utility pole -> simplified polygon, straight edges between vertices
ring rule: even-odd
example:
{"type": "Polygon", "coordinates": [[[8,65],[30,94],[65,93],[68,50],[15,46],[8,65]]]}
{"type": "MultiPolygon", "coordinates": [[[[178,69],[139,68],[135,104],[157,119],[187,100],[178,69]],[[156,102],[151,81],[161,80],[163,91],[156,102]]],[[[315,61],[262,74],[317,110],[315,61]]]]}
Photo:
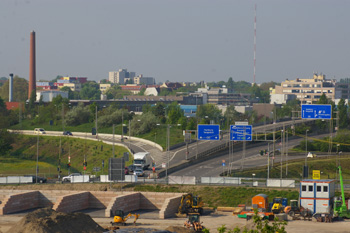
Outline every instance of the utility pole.
{"type": "Polygon", "coordinates": [[[288,129],[286,133],[286,137],[287,135],[286,144],[286,179],[288,175],[288,147],[289,149],[288,140],[288,136],[289,138],[288,133],[288,129]]]}
{"type": "Polygon", "coordinates": [[[113,156],[112,156],[114,159],[115,155],[115,124],[113,124],[113,156]]]}
{"type": "Polygon", "coordinates": [[[122,112],[122,120],[121,124],[122,128],[121,126],[122,129],[121,140],[121,142],[125,141],[123,139],[124,133],[123,132],[124,122],[123,113],[123,109],[122,112]]]}

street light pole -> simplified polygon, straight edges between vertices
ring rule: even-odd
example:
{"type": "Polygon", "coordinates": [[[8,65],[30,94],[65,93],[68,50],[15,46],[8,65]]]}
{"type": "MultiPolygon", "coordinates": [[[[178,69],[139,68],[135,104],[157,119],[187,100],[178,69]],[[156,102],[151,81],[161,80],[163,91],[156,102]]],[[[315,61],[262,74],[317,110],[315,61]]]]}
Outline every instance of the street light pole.
{"type": "Polygon", "coordinates": [[[310,130],[306,130],[306,147],[305,154],[306,152],[305,161],[305,168],[307,165],[307,157],[308,153],[307,146],[308,141],[307,138],[307,132],[310,130]]]}
{"type": "Polygon", "coordinates": [[[113,124],[113,159],[115,156],[115,124],[113,124]]]}
{"type": "Polygon", "coordinates": [[[37,136],[37,153],[36,168],[36,183],[38,182],[37,178],[38,180],[38,171],[39,167],[38,169],[38,163],[39,149],[39,133],[37,136]]]}
{"type": "Polygon", "coordinates": [[[168,185],[168,174],[169,158],[169,154],[170,138],[170,127],[168,123],[167,128],[167,158],[166,173],[166,182],[168,185]]]}
{"type": "Polygon", "coordinates": [[[96,135],[96,139],[98,139],[98,134],[97,121],[97,106],[96,104],[95,113],[95,121],[96,135]]]}

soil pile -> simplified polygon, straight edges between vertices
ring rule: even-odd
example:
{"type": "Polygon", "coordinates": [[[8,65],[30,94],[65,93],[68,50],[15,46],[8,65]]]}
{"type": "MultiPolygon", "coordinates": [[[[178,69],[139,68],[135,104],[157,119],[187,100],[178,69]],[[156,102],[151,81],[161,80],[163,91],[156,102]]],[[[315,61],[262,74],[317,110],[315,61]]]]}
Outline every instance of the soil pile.
{"type": "Polygon", "coordinates": [[[184,227],[174,226],[168,226],[170,227],[166,228],[167,231],[179,233],[194,233],[196,232],[192,229],[189,229],[184,227]]]}
{"type": "Polygon", "coordinates": [[[15,226],[11,228],[8,232],[15,233],[31,233],[35,232],[40,233],[46,233],[50,232],[61,233],[99,233],[104,232],[104,229],[93,220],[90,216],[83,213],[65,213],[57,212],[49,208],[42,208],[28,214],[19,221],[15,226]]]}

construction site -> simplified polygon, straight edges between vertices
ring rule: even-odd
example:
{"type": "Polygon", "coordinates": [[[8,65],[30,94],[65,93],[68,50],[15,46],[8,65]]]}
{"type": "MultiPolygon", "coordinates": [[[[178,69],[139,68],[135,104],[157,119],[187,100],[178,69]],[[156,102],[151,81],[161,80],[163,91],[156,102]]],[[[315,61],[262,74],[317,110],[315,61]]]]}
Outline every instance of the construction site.
{"type": "Polygon", "coordinates": [[[341,166],[339,172],[341,187],[341,196],[335,196],[335,180],[316,180],[308,179],[300,181],[299,196],[298,200],[290,200],[284,197],[274,197],[271,201],[267,195],[262,193],[251,197],[251,203],[243,203],[237,206],[218,206],[214,208],[205,203],[200,195],[190,193],[168,192],[138,192],[125,189],[96,184],[66,184],[30,185],[2,186],[0,194],[0,232],[139,232],[201,232],[205,229],[211,232],[219,232],[219,228],[224,227],[228,230],[238,229],[245,230],[256,229],[254,222],[257,216],[270,224],[286,222],[285,232],[348,232],[350,213],[344,193],[341,166]]]}

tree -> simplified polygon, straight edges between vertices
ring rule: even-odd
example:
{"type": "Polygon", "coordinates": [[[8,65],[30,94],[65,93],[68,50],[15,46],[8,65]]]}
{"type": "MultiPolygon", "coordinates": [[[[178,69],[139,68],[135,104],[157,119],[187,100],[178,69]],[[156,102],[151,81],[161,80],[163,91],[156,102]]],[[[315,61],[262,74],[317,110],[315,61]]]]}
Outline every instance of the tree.
{"type": "Polygon", "coordinates": [[[157,121],[158,120],[156,116],[151,112],[146,112],[148,113],[143,113],[145,114],[135,116],[131,122],[131,131],[133,135],[135,135],[144,134],[149,132],[156,127],[157,121]]]}
{"type": "Polygon", "coordinates": [[[66,86],[63,87],[59,90],[68,92],[68,98],[69,100],[74,99],[74,94],[72,90],[70,90],[72,89],[66,86]]]}
{"type": "MultiPolygon", "coordinates": [[[[14,76],[13,83],[13,101],[19,102],[23,102],[27,100],[28,98],[28,82],[26,79],[18,77],[19,76],[14,76]]],[[[9,81],[8,81],[4,83],[4,84],[0,89],[0,97],[4,99],[6,101],[8,101],[9,93],[9,81]]]]}
{"type": "Polygon", "coordinates": [[[107,99],[123,99],[124,95],[125,96],[133,94],[129,91],[127,90],[122,90],[122,89],[119,85],[115,85],[111,87],[106,91],[107,99]]]}
{"type": "Polygon", "coordinates": [[[99,90],[99,86],[97,83],[93,82],[88,82],[84,83],[82,88],[80,92],[80,95],[81,99],[92,100],[96,100],[100,99],[101,91],[99,90]]]}
{"type": "Polygon", "coordinates": [[[227,88],[229,88],[231,90],[235,89],[234,88],[234,82],[231,76],[228,80],[227,84],[227,88]]]}
{"type": "Polygon", "coordinates": [[[10,144],[14,143],[14,137],[5,129],[0,129],[0,154],[1,156],[5,155],[12,149],[12,145],[10,144]]]}
{"type": "Polygon", "coordinates": [[[91,114],[88,106],[85,107],[83,103],[79,103],[78,106],[74,107],[73,108],[73,109],[66,114],[65,121],[67,125],[75,126],[78,125],[89,122],[90,116],[91,114]]]}
{"type": "Polygon", "coordinates": [[[177,103],[178,102],[172,102],[167,108],[167,113],[168,123],[173,124],[177,124],[179,120],[183,115],[183,112],[180,107],[177,103]]]}
{"type": "Polygon", "coordinates": [[[197,112],[197,116],[203,119],[213,120],[218,123],[222,116],[221,111],[216,105],[210,104],[205,104],[200,106],[197,112]]]}
{"type": "Polygon", "coordinates": [[[347,105],[346,107],[345,102],[345,100],[342,98],[339,102],[337,108],[338,112],[339,124],[339,128],[342,129],[347,128],[348,124],[347,105]]]}

